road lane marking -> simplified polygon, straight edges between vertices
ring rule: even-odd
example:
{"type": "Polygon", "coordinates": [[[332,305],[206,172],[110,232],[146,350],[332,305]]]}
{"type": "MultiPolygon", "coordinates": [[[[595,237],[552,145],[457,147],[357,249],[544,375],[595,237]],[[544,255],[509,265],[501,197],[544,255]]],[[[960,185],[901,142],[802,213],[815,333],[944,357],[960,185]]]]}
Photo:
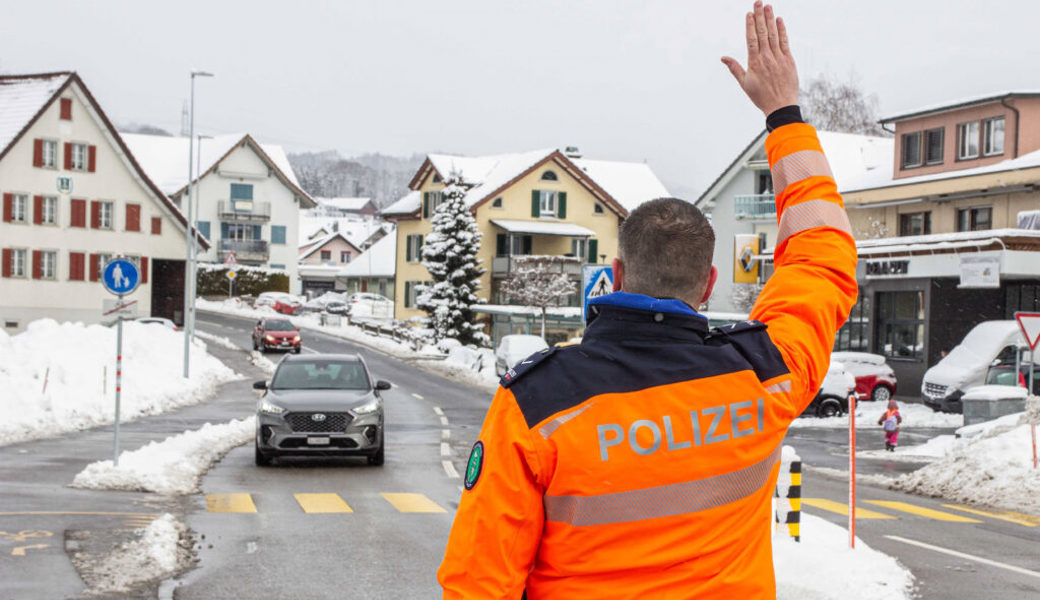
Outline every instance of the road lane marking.
{"type": "Polygon", "coordinates": [[[380,495],[400,512],[405,513],[443,513],[448,512],[421,493],[383,493],[380,495]]]}
{"type": "Polygon", "coordinates": [[[312,349],[308,347],[302,347],[301,349],[306,352],[314,354],[319,354],[320,352],[316,350],[312,349]]]}
{"type": "Polygon", "coordinates": [[[246,493],[224,493],[222,494],[207,494],[206,499],[207,511],[217,513],[256,513],[257,510],[250,494],[246,493]]]}
{"type": "Polygon", "coordinates": [[[45,549],[51,546],[48,544],[37,544],[33,545],[23,546],[13,548],[10,555],[15,556],[22,557],[26,556],[26,550],[35,549],[45,549]]]}
{"type": "Polygon", "coordinates": [[[440,445],[440,452],[441,456],[446,457],[451,457],[451,450],[449,444],[443,441],[440,445]]]}
{"type": "Polygon", "coordinates": [[[451,460],[446,460],[441,462],[446,473],[449,478],[458,479],[460,476],[453,464],[451,460]]]}
{"type": "Polygon", "coordinates": [[[441,408],[436,406],[434,408],[433,406],[433,411],[439,416],[444,416],[444,414],[441,408]]]}
{"type": "Polygon", "coordinates": [[[449,424],[447,417],[443,416],[441,416],[440,419],[441,424],[445,426],[448,426],[449,424]]]}
{"type": "Polygon", "coordinates": [[[424,398],[423,396],[416,393],[411,393],[411,395],[415,398],[419,400],[424,400],[424,398]]]}
{"type": "Polygon", "coordinates": [[[905,538],[898,536],[886,535],[883,537],[910,545],[932,550],[941,553],[1004,569],[1021,574],[1033,577],[1040,578],[1040,572],[1038,572],[976,556],[945,548],[905,538]]]}
{"type": "Polygon", "coordinates": [[[866,500],[866,502],[894,510],[916,515],[932,519],[950,522],[975,523],[982,523],[982,521],[950,513],[913,505],[907,503],[895,501],[866,500]]]}
{"type": "Polygon", "coordinates": [[[141,517],[150,517],[153,519],[158,518],[159,514],[145,513],[122,512],[85,511],[18,511],[14,512],[0,512],[0,517],[7,516],[32,516],[55,515],[84,516],[118,516],[141,517]]]}
{"type": "Polygon", "coordinates": [[[448,429],[443,429],[441,433],[442,433],[442,439],[446,440],[450,438],[450,430],[448,429]]]}
{"type": "Polygon", "coordinates": [[[354,513],[352,509],[337,493],[297,493],[293,495],[305,513],[354,513]]]}
{"type": "Polygon", "coordinates": [[[14,542],[24,542],[30,539],[51,537],[53,533],[46,530],[23,530],[17,533],[11,533],[4,531],[0,531],[0,537],[7,538],[14,542]]]}
{"type": "Polygon", "coordinates": [[[977,515],[1005,521],[1029,527],[1035,527],[1040,526],[1040,517],[1011,511],[984,511],[963,505],[947,504],[943,504],[944,507],[977,515]]]}
{"type": "MultiPolygon", "coordinates": [[[[844,516],[848,516],[848,504],[820,498],[802,498],[802,504],[844,516]]],[[[857,519],[896,519],[896,517],[873,511],[857,507],[856,514],[857,519]]]]}

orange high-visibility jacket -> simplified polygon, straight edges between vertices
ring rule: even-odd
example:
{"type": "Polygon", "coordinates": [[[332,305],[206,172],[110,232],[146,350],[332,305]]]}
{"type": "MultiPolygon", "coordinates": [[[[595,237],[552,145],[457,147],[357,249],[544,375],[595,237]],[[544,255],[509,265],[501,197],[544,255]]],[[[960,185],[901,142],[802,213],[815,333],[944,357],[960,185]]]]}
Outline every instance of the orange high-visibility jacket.
{"type": "Polygon", "coordinates": [[[705,319],[677,301],[618,293],[597,299],[582,344],[534,355],[503,377],[465,471],[465,487],[438,576],[445,598],[574,599],[643,598],[775,598],[770,505],[779,468],[780,447],[789,425],[813,399],[827,370],[834,336],[856,300],[856,250],[845,211],[813,127],[799,122],[776,128],[765,141],[773,177],[779,222],[773,272],[746,322],[708,331],[705,319]]]}

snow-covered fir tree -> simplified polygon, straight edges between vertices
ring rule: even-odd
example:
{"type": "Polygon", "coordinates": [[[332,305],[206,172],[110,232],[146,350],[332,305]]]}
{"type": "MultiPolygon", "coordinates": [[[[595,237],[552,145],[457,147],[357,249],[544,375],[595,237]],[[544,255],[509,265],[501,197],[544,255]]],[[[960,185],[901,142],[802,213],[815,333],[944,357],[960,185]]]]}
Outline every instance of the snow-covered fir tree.
{"type": "Polygon", "coordinates": [[[446,179],[441,202],[437,207],[432,218],[433,232],[426,237],[422,250],[422,263],[431,276],[431,283],[419,287],[416,306],[428,313],[437,339],[455,338],[464,344],[487,345],[491,342],[476,320],[472,306],[485,302],[476,294],[480,287],[480,277],[486,272],[477,256],[482,238],[474,217],[464,202],[466,191],[459,173],[453,173],[446,179]]]}
{"type": "Polygon", "coordinates": [[[531,255],[513,257],[515,268],[502,284],[502,290],[512,303],[541,309],[541,337],[545,339],[546,314],[549,307],[557,306],[559,302],[577,291],[577,282],[573,280],[564,272],[566,263],[580,264],[580,259],[572,257],[531,255]]]}

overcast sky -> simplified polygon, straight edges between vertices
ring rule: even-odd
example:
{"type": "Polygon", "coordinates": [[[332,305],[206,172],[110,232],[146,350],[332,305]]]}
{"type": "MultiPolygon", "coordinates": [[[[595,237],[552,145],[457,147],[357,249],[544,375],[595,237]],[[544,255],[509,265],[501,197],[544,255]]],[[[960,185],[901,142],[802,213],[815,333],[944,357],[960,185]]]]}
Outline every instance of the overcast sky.
{"type": "MultiPolygon", "coordinates": [[[[22,1],[0,0],[0,72],[12,74],[76,69],[117,124],[148,123],[177,133],[193,67],[217,74],[196,84],[197,129],[207,134],[248,131],[262,141],[282,144],[288,151],[338,150],[347,156],[369,152],[404,155],[434,151],[485,154],[577,145],[588,158],[647,161],[671,189],[688,197],[703,190],[763,126],[763,118],[742,94],[718,58],[729,53],[744,62],[743,17],[750,1],[483,1],[395,0],[315,2],[281,0],[144,2],[22,1]]],[[[1040,88],[1040,2],[980,0],[784,0],[774,4],[787,23],[803,81],[820,72],[855,81],[879,98],[882,116],[976,94],[1040,88]]]]}

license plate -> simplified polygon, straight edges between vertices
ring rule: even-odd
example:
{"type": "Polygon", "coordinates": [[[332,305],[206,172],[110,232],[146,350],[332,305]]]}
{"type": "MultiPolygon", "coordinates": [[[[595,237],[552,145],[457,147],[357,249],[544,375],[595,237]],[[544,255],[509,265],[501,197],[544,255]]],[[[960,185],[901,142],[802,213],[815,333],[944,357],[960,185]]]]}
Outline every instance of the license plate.
{"type": "Polygon", "coordinates": [[[281,345],[279,346],[286,347],[290,346],[290,343],[287,342],[283,342],[279,344],[281,345]]]}
{"type": "Polygon", "coordinates": [[[330,437],[309,437],[306,442],[310,445],[330,445],[330,437]]]}

